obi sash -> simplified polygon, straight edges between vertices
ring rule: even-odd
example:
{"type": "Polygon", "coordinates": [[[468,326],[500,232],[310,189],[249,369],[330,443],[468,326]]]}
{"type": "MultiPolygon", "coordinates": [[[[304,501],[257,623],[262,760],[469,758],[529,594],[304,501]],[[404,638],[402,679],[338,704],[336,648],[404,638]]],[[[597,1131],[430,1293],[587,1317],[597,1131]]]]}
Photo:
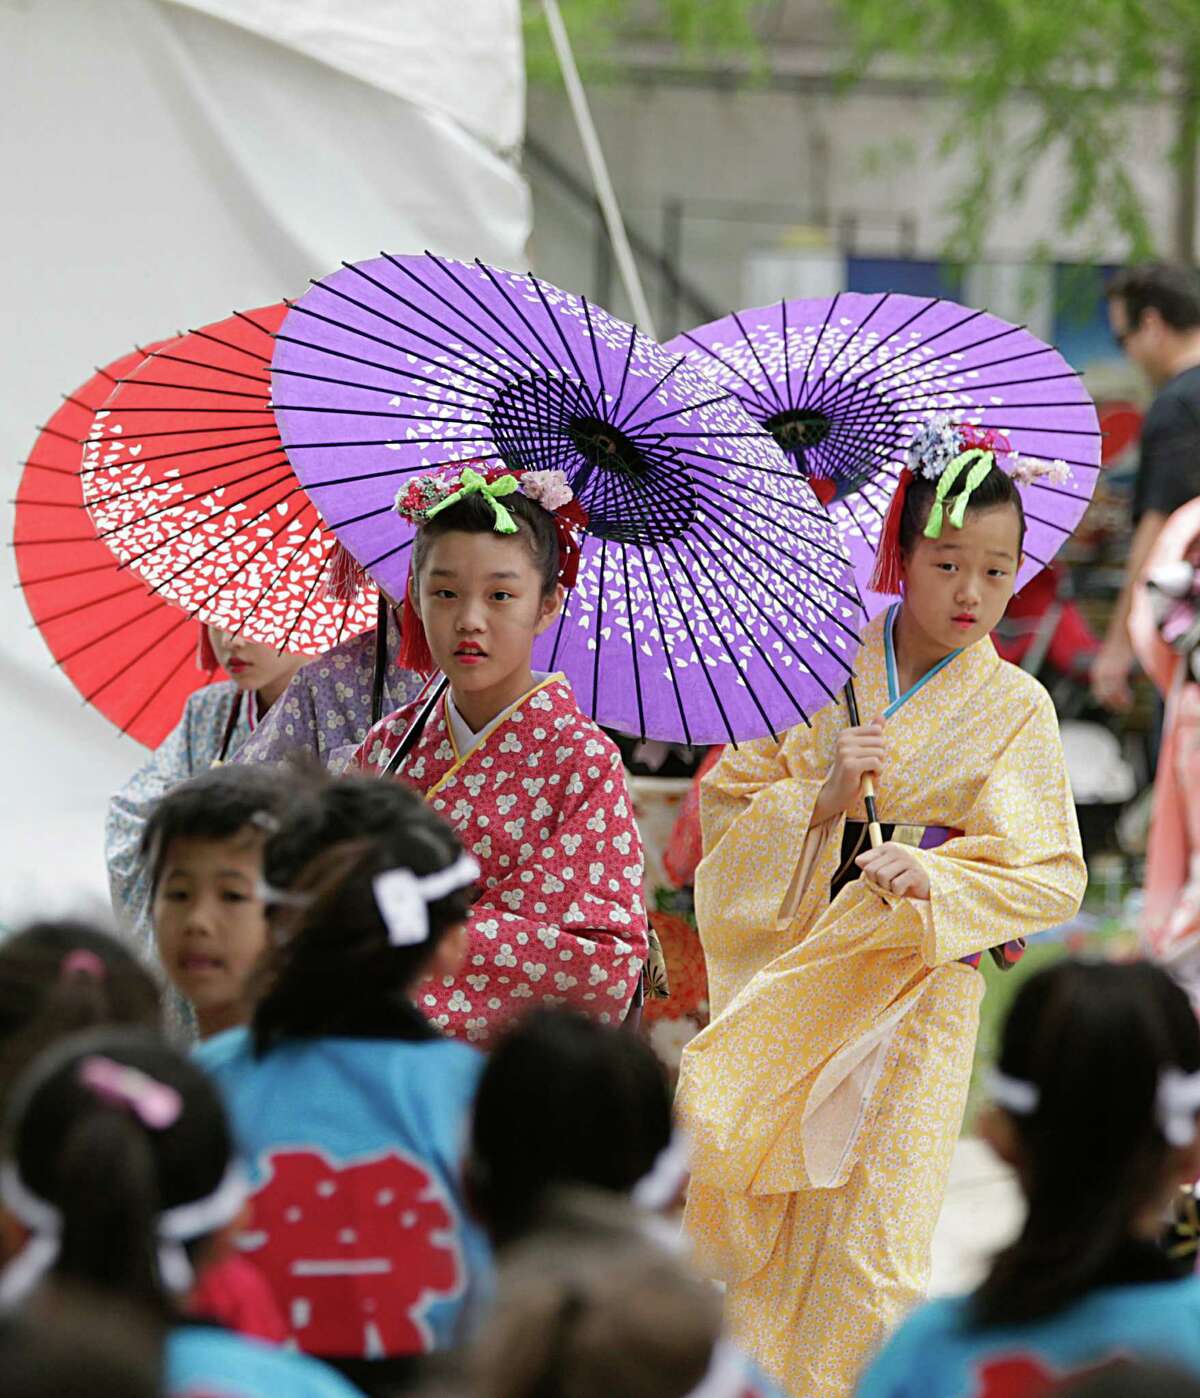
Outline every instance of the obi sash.
{"type": "MultiPolygon", "coordinates": [[[[831,902],[847,884],[858,878],[861,872],[855,862],[856,857],[869,847],[869,831],[865,822],[847,820],[845,824],[839,866],[831,881],[831,902]]],[[[917,824],[881,824],[882,840],[908,845],[915,848],[931,850],[965,833],[952,827],[925,826],[917,824]]],[[[1002,970],[1009,970],[1025,952],[1025,939],[1016,939],[988,949],[995,964],[1002,970]]],[[[983,953],[976,953],[960,959],[966,964],[978,967],[983,953]]]]}

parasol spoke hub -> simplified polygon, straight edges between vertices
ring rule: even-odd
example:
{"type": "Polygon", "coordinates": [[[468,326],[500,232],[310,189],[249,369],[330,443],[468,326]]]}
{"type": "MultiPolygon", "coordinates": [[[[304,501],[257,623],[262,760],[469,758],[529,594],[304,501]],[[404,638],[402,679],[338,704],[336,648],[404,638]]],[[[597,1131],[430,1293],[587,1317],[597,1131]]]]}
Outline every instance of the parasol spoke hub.
{"type": "Polygon", "coordinates": [[[772,434],[780,447],[786,452],[802,455],[805,448],[817,445],[829,435],[832,425],[831,419],[824,413],[808,408],[791,408],[767,418],[761,425],[772,434]]]}
{"type": "Polygon", "coordinates": [[[633,440],[618,428],[598,417],[576,415],[567,422],[566,431],[589,467],[622,473],[636,480],[653,471],[652,464],[633,440]]]}
{"type": "Polygon", "coordinates": [[[490,413],[491,433],[499,454],[510,470],[561,469],[589,517],[588,533],[613,542],[656,546],[684,536],[693,525],[699,504],[687,465],[663,447],[662,433],[627,431],[598,414],[594,396],[585,386],[566,375],[527,376],[505,385],[494,397],[490,413]]]}
{"type": "Polygon", "coordinates": [[[860,490],[873,479],[876,464],[869,459],[853,463],[847,462],[845,455],[821,448],[836,426],[834,418],[814,408],[789,408],[760,421],[763,428],[770,433],[788,458],[809,481],[822,504],[827,506],[860,490]]]}

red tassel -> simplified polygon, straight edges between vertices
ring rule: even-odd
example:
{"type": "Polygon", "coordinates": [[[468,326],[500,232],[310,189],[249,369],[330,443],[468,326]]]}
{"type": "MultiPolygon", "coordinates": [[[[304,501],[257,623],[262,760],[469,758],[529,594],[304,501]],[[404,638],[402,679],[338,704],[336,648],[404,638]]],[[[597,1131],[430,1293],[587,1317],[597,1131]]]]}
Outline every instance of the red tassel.
{"type": "Polygon", "coordinates": [[[879,546],[874,569],[869,585],[871,590],[882,595],[898,596],[902,589],[902,555],[900,547],[900,524],[909,488],[914,478],[910,468],[904,467],[899,475],[896,488],[882,526],[879,546]]]}
{"type": "Polygon", "coordinates": [[[400,669],[427,675],[437,668],[432,658],[423,624],[411,598],[411,578],[404,590],[401,624],[401,642],[396,662],[400,669]]]}
{"type": "Polygon", "coordinates": [[[577,532],[585,528],[589,521],[589,514],[575,499],[552,513],[559,547],[559,583],[565,588],[570,589],[575,585],[581,558],[581,549],[577,532]]]}
{"type": "Polygon", "coordinates": [[[220,662],[212,645],[207,625],[200,624],[199,629],[196,657],[196,664],[198,669],[211,675],[220,668],[220,662]]]}
{"type": "Polygon", "coordinates": [[[341,543],[337,541],[329,554],[326,567],[325,586],[326,596],[332,600],[349,604],[356,600],[369,581],[361,566],[341,543]]]}

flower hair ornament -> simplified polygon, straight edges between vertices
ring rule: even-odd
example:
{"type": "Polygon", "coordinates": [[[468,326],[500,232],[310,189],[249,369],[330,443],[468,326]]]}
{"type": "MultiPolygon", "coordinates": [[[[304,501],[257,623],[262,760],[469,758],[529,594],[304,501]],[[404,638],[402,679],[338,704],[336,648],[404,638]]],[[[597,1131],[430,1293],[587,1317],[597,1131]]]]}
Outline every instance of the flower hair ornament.
{"type": "Polygon", "coordinates": [[[922,425],[912,437],[882,529],[875,567],[870,584],[872,590],[885,595],[899,595],[901,588],[900,524],[909,488],[917,476],[936,482],[935,495],[923,533],[929,539],[938,539],[947,520],[954,528],[962,528],[971,496],[997,464],[1021,486],[1043,479],[1052,484],[1063,484],[1071,474],[1065,460],[1046,461],[1018,454],[1001,432],[974,424],[957,422],[948,414],[939,414],[922,425]]]}
{"type": "MultiPolygon", "coordinates": [[[[211,1234],[236,1219],[250,1194],[249,1183],[240,1165],[232,1161],[212,1194],[162,1211],[156,1220],[158,1272],[164,1286],[175,1293],[186,1293],[194,1283],[194,1274],[184,1244],[211,1234]]],[[[63,1224],[61,1210],[29,1189],[11,1158],[0,1165],[0,1202],[30,1231],[29,1241],[0,1275],[0,1309],[9,1309],[23,1302],[59,1259],[63,1224]]],[[[176,1125],[184,1105],[178,1090],[136,1069],[97,1054],[84,1059],[78,1067],[78,1081],[106,1106],[131,1114],[147,1131],[162,1132],[176,1125]]]]}
{"type": "MultiPolygon", "coordinates": [[[[1168,1145],[1178,1148],[1191,1145],[1196,1138],[1197,1127],[1196,1118],[1200,1110],[1200,1072],[1187,1073],[1175,1067],[1166,1067],[1160,1074],[1155,1101],[1155,1120],[1168,1145]]],[[[1036,1084],[993,1069],[987,1073],[986,1090],[993,1103],[1015,1116],[1032,1116],[1040,1106],[1041,1092],[1036,1084]]]]}
{"type": "MultiPolygon", "coordinates": [[[[393,510],[418,529],[470,495],[477,494],[489,504],[494,514],[494,531],[506,535],[516,534],[520,526],[503,500],[517,492],[541,506],[553,519],[559,547],[559,583],[567,589],[575,585],[580,559],[578,531],[587,526],[589,516],[576,499],[563,471],[547,470],[515,472],[502,467],[484,467],[482,462],[457,463],[458,469],[436,471],[413,478],[396,494],[393,510]]],[[[428,674],[435,668],[420,619],[411,601],[410,588],[406,588],[403,601],[402,640],[397,662],[401,668],[428,674]]]]}

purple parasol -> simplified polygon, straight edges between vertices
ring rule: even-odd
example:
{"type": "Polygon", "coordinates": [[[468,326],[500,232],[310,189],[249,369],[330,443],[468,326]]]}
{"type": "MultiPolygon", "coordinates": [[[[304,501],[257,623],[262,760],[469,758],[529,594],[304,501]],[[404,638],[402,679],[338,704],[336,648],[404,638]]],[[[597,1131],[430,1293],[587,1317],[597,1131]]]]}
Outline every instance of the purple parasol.
{"type": "Polygon", "coordinates": [[[879,612],[888,600],[867,591],[882,524],[913,433],[936,413],[999,430],[1022,456],[1064,461],[1070,469],[1065,482],[1037,481],[1021,487],[1028,527],[1018,589],[1046,565],[1082,518],[1098,478],[1101,441],[1095,409],[1077,374],[1056,351],[1023,328],[949,301],[894,294],[842,293],[830,299],[788,301],[738,312],[678,336],[667,344],[739,398],[751,416],[771,433],[827,506],[852,559],[867,613],[879,612]]]}
{"type": "Polygon", "coordinates": [[[397,492],[411,476],[448,462],[481,460],[519,470],[562,469],[590,517],[579,575],[558,623],[537,643],[535,665],[568,673],[582,706],[604,726],[661,740],[700,743],[748,739],[789,728],[829,701],[846,682],[857,646],[858,598],[835,531],[806,483],[732,396],[640,332],[587,302],[534,277],[425,254],[346,265],[296,302],[277,335],[273,369],[274,407],[285,449],[300,480],[343,544],[392,597],[406,588],[412,529],[392,511],[397,492]]]}

